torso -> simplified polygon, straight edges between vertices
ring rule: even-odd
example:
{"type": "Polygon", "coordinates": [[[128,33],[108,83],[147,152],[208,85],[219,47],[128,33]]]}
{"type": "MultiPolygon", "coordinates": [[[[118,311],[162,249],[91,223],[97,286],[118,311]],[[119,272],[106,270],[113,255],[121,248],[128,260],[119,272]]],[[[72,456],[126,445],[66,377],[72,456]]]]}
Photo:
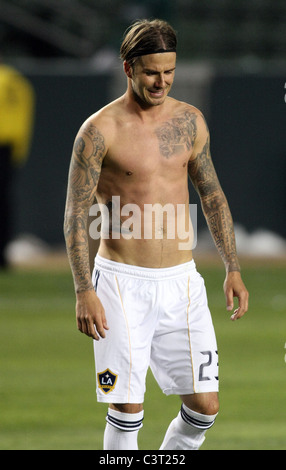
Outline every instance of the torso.
{"type": "Polygon", "coordinates": [[[182,240],[181,234],[186,232],[189,219],[188,166],[196,131],[196,117],[198,109],[167,97],[164,113],[158,113],[156,119],[144,122],[136,115],[126,110],[123,97],[107,107],[101,114],[94,117],[94,123],[99,126],[103,135],[107,137],[108,150],[104,159],[96,195],[98,202],[106,205],[111,213],[113,201],[113,222],[117,221],[121,226],[113,224],[113,232],[102,237],[98,254],[108,259],[128,264],[149,267],[169,267],[192,260],[192,240],[190,236],[182,240]],[[157,225],[148,210],[158,203],[156,215],[157,225]],[[163,205],[168,213],[161,219],[163,205]],[[180,242],[184,242],[184,249],[180,248],[180,242]],[[125,206],[132,203],[137,206],[125,206]],[[115,206],[119,202],[121,207],[115,206]]]}

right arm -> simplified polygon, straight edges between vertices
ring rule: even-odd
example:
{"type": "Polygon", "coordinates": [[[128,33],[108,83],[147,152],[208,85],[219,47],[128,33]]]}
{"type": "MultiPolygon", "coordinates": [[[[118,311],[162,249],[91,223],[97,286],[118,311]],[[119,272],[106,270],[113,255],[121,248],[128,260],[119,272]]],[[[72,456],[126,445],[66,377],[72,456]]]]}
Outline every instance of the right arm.
{"type": "Polygon", "coordinates": [[[102,162],[106,154],[106,148],[104,138],[95,125],[87,122],[80,130],[75,140],[70,167],[65,214],[64,231],[68,256],[72,271],[74,282],[77,301],[76,313],[77,315],[77,322],[79,330],[95,339],[99,339],[97,333],[104,338],[105,335],[104,331],[107,327],[103,308],[95,292],[92,284],[89,261],[88,230],[88,220],[89,210],[94,201],[97,187],[101,171],[102,162]],[[95,331],[94,324],[96,327],[97,332],[95,331]]]}

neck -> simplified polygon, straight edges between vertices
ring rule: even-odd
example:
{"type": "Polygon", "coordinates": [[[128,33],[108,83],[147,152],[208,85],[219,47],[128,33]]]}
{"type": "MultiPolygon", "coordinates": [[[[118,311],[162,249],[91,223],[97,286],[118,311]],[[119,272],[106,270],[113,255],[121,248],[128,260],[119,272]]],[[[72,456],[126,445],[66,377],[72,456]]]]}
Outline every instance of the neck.
{"type": "MultiPolygon", "coordinates": [[[[159,105],[151,105],[142,101],[140,97],[135,93],[129,80],[128,87],[126,92],[124,96],[127,105],[132,112],[138,115],[142,120],[151,119],[153,120],[159,118],[165,110],[165,105],[166,101],[159,105]]],[[[165,99],[168,100],[168,97],[165,99]]]]}

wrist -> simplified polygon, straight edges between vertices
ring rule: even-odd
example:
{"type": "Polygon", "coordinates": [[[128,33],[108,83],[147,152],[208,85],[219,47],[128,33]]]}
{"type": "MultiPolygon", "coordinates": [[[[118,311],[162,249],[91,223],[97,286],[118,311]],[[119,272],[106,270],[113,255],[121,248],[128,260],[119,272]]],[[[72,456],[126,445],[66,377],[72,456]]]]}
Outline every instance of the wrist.
{"type": "Polygon", "coordinates": [[[226,277],[234,277],[238,276],[241,277],[241,274],[240,269],[232,270],[230,270],[226,269],[226,277]]]}
{"type": "Polygon", "coordinates": [[[240,273],[241,271],[239,266],[235,267],[232,267],[226,266],[226,271],[227,275],[229,273],[240,273]]]}
{"type": "Polygon", "coordinates": [[[241,270],[240,267],[238,260],[235,256],[235,259],[234,257],[229,261],[230,260],[225,261],[225,265],[226,273],[229,273],[236,272],[240,273],[241,270]]]}
{"type": "Polygon", "coordinates": [[[77,296],[81,296],[89,293],[93,291],[94,293],[94,288],[92,284],[89,286],[80,286],[75,289],[75,292],[77,296]]]}

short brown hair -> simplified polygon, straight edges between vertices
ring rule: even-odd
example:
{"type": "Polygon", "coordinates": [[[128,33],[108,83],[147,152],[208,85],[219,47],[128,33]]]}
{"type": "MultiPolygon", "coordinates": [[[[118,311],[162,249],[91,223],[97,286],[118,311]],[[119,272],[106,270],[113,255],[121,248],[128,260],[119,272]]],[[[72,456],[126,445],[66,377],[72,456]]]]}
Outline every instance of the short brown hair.
{"type": "Polygon", "coordinates": [[[153,20],[148,20],[144,19],[138,21],[133,24],[126,30],[120,51],[121,60],[127,61],[129,65],[133,66],[137,58],[144,55],[161,52],[176,52],[177,42],[176,34],[173,28],[165,21],[157,19],[153,20]]]}

